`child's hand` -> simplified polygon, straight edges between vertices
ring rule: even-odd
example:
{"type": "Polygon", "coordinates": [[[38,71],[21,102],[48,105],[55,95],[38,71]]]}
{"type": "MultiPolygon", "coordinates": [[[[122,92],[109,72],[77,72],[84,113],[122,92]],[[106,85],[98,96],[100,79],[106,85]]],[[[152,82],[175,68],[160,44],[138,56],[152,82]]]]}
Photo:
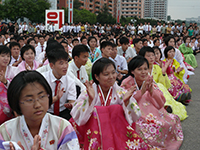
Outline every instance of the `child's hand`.
{"type": "Polygon", "coordinates": [[[34,143],[32,147],[31,146],[31,150],[40,150],[41,146],[41,137],[39,135],[35,135],[34,139],[34,143]]]}
{"type": "Polygon", "coordinates": [[[126,107],[127,107],[128,103],[129,105],[129,100],[130,98],[136,90],[137,89],[136,85],[133,85],[129,90],[129,91],[125,93],[123,100],[126,107]]]}
{"type": "Polygon", "coordinates": [[[92,87],[93,82],[91,81],[87,81],[86,80],[85,85],[87,89],[87,91],[89,98],[89,106],[91,104],[95,96],[95,92],[93,86],[92,87]]]}
{"type": "Polygon", "coordinates": [[[64,106],[69,109],[72,109],[73,105],[70,103],[65,103],[64,106]]]}

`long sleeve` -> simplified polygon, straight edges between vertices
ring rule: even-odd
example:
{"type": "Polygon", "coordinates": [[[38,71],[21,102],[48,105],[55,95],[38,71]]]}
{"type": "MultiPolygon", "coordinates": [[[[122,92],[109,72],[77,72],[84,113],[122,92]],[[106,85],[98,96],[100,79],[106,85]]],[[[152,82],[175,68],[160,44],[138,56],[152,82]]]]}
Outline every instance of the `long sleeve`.
{"type": "Polygon", "coordinates": [[[81,94],[74,104],[72,111],[71,109],[71,114],[75,122],[80,126],[86,124],[90,117],[92,112],[93,112],[93,109],[95,105],[95,97],[93,100],[90,106],[89,103],[89,97],[86,91],[82,92],[81,94]]]}
{"type": "Polygon", "coordinates": [[[144,95],[145,96],[148,97],[149,101],[153,104],[152,105],[159,110],[160,109],[164,106],[165,100],[165,99],[162,93],[157,87],[157,85],[154,85],[153,92],[151,96],[150,94],[147,90],[142,96],[142,94],[141,90],[137,91],[133,96],[137,101],[139,104],[142,99],[144,95]]]}
{"type": "Polygon", "coordinates": [[[123,102],[122,106],[123,108],[125,113],[125,117],[128,122],[130,125],[135,122],[140,118],[141,114],[141,112],[136,100],[135,101],[135,97],[134,99],[132,95],[131,98],[129,100],[129,105],[128,103],[127,108],[123,102]]]}

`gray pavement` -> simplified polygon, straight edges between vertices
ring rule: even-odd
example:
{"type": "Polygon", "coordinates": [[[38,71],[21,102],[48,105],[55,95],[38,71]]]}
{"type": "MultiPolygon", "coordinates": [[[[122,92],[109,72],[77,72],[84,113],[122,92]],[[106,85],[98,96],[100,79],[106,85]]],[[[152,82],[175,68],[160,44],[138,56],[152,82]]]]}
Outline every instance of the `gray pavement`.
{"type": "Polygon", "coordinates": [[[199,66],[195,69],[195,75],[190,77],[188,83],[189,85],[192,89],[192,100],[188,106],[186,107],[187,111],[189,117],[185,120],[181,122],[182,124],[183,132],[184,136],[184,140],[180,150],[200,150],[200,53],[196,55],[196,58],[199,66]]]}

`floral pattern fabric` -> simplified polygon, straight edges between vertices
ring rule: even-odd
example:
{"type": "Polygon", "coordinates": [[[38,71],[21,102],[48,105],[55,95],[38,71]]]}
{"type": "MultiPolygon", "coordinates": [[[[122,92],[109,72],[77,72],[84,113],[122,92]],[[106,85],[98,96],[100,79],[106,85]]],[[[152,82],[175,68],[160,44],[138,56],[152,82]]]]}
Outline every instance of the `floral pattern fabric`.
{"type": "MultiPolygon", "coordinates": [[[[142,95],[140,90],[138,89],[136,92],[134,96],[137,101],[141,111],[142,116],[136,121],[136,132],[141,136],[145,143],[160,149],[171,150],[177,150],[181,146],[183,139],[183,135],[182,128],[181,126],[179,117],[176,115],[167,113],[163,106],[159,109],[154,106],[151,102],[153,100],[157,102],[158,101],[165,101],[165,99],[162,93],[157,86],[157,85],[154,84],[154,90],[152,95],[152,97],[148,91],[147,91],[142,95]]],[[[131,86],[135,84],[135,82],[133,77],[129,76],[129,77],[125,79],[122,83],[123,87],[128,90],[131,86]]]]}

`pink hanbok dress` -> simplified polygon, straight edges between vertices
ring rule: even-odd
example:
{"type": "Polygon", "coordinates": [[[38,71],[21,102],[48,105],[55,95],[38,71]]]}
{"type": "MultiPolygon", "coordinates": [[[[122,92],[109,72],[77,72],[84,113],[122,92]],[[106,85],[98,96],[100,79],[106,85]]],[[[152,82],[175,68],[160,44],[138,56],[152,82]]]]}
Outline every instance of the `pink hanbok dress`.
{"type": "Polygon", "coordinates": [[[17,67],[9,66],[7,66],[6,70],[5,77],[7,80],[8,82],[6,87],[1,81],[0,84],[0,124],[1,124],[10,119],[13,117],[10,107],[7,100],[7,89],[10,83],[10,82],[14,77],[16,75],[20,72],[19,71],[17,67]]]}
{"type": "MultiPolygon", "coordinates": [[[[21,71],[23,71],[27,70],[25,66],[26,64],[25,60],[24,62],[23,60],[18,66],[18,67],[21,73],[21,71]]],[[[33,63],[33,68],[31,69],[29,66],[30,70],[36,70],[39,66],[39,63],[38,62],[34,60],[33,63]]]]}
{"type": "Polygon", "coordinates": [[[122,88],[120,88],[116,83],[111,87],[106,100],[104,97],[99,86],[94,83],[93,87],[95,91],[95,97],[90,106],[88,100],[88,95],[86,91],[82,92],[81,94],[75,103],[73,108],[71,112],[72,118],[70,121],[76,132],[78,137],[81,149],[88,150],[146,150],[150,148],[142,139],[135,130],[134,122],[140,117],[140,110],[135,100],[132,96],[129,103],[126,108],[123,102],[123,98],[126,91],[122,88]]]}
{"type": "MultiPolygon", "coordinates": [[[[142,138],[149,145],[157,147],[158,149],[169,150],[178,150],[181,145],[183,141],[183,134],[181,125],[179,117],[176,115],[167,113],[167,112],[164,108],[165,99],[162,93],[158,88],[156,84],[154,84],[153,91],[154,89],[152,96],[147,90],[142,96],[141,89],[140,91],[137,85],[137,90],[134,94],[133,96],[137,101],[141,111],[142,116],[136,121],[136,131],[142,138]],[[158,105],[160,104],[158,103],[162,104],[164,105],[158,105]]],[[[130,76],[123,81],[121,86],[125,88],[126,89],[130,89],[130,87],[137,84],[135,80],[132,76],[130,76]]]]}
{"type": "MultiPolygon", "coordinates": [[[[185,72],[183,69],[179,74],[175,72],[174,72],[172,68],[175,67],[177,69],[180,65],[174,58],[173,61],[171,65],[167,68],[166,72],[170,81],[172,86],[168,89],[168,90],[172,96],[173,96],[175,100],[176,99],[181,95],[179,94],[190,92],[190,87],[186,84],[185,84],[183,80],[183,76],[185,72]]],[[[163,64],[164,66],[166,62],[166,59],[164,59],[163,64]]]]}

